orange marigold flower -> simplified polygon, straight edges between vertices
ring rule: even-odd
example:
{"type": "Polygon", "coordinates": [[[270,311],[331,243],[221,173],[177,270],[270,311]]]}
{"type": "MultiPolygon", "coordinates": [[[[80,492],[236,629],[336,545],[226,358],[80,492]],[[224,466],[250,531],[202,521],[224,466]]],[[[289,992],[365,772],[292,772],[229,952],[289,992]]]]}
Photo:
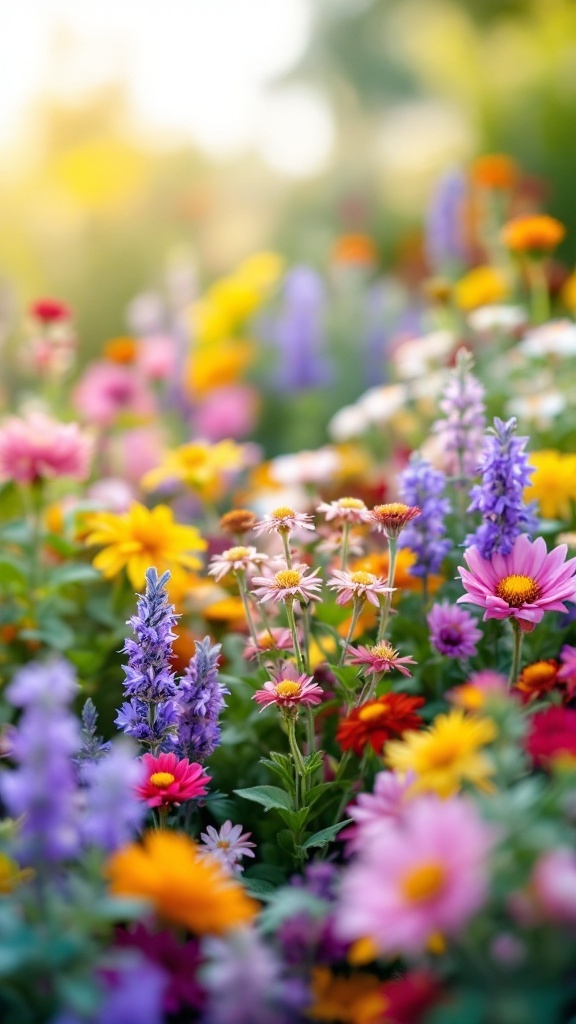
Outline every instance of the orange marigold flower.
{"type": "Polygon", "coordinates": [[[376,263],[377,259],[377,250],[373,240],[365,234],[355,233],[340,236],[333,245],[332,258],[334,263],[364,266],[376,263]]]}
{"type": "Polygon", "coordinates": [[[471,311],[482,306],[498,304],[505,298],[508,292],[508,286],[505,278],[501,272],[489,266],[479,266],[473,269],[457,282],[454,287],[455,301],[460,308],[466,311],[471,311]]]}
{"type": "Polygon", "coordinates": [[[481,187],[501,190],[512,189],[517,183],[519,176],[519,167],[515,160],[505,154],[494,153],[482,155],[474,161],[471,167],[471,176],[473,183],[481,187]]]}
{"type": "Polygon", "coordinates": [[[314,1001],[313,1005],[305,1011],[309,1020],[343,1024],[378,1024],[386,1019],[383,1015],[388,1002],[383,995],[383,984],[377,976],[364,972],[358,972],[349,976],[335,974],[329,968],[319,966],[312,969],[312,994],[314,1001]]]}
{"type": "Polygon", "coordinates": [[[374,700],[368,701],[359,707],[353,709],[339,725],[336,738],[343,750],[352,750],[358,756],[362,755],[368,743],[377,754],[382,753],[384,743],[395,737],[400,737],[405,731],[418,729],[422,723],[421,717],[414,712],[424,704],[424,699],[400,693],[388,693],[374,700]]]}
{"type": "Polygon", "coordinates": [[[103,350],[104,358],[110,361],[121,364],[130,364],[134,362],[138,353],[138,343],[135,338],[122,336],[111,339],[105,343],[103,350]]]}
{"type": "Polygon", "coordinates": [[[507,222],[502,229],[502,241],[512,252],[541,254],[551,251],[564,239],[566,231],[564,225],[552,216],[535,214],[519,216],[507,222]]]}
{"type": "Polygon", "coordinates": [[[388,538],[396,538],[405,526],[413,519],[422,514],[419,506],[408,506],[401,502],[393,502],[374,506],[368,516],[367,521],[371,523],[373,528],[384,533],[388,538]]]}
{"type": "Polygon", "coordinates": [[[152,903],[159,917],[171,923],[184,926],[197,935],[213,934],[219,935],[249,923],[257,912],[258,904],[247,896],[242,886],[225,871],[214,857],[204,851],[200,853],[197,844],[183,834],[160,829],[144,835],[142,844],[133,843],[120,849],[108,860],[107,869],[111,891],[115,895],[147,899],[152,903]]]}
{"type": "Polygon", "coordinates": [[[557,683],[560,664],[554,659],[537,661],[525,667],[520,674],[514,687],[522,693],[524,701],[529,701],[537,698],[553,689],[557,683]]]}

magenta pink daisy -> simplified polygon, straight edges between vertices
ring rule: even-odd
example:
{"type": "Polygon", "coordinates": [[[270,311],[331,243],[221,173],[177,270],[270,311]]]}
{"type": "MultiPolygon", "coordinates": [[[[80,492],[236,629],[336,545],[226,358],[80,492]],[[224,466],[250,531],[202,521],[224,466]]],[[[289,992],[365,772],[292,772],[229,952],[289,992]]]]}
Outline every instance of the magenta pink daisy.
{"type": "Polygon", "coordinates": [[[257,568],[268,560],[268,556],[258,552],[255,547],[238,545],[228,549],[211,559],[208,575],[212,575],[217,583],[229,573],[246,573],[257,568]]]}
{"type": "Polygon", "coordinates": [[[322,585],[321,580],[317,579],[318,568],[309,574],[305,573],[309,566],[302,564],[298,564],[291,567],[286,566],[278,571],[272,577],[254,577],[252,581],[254,595],[262,602],[270,601],[275,602],[295,600],[307,602],[311,600],[320,600],[319,593],[322,585]]]}
{"type": "Polygon", "coordinates": [[[310,706],[319,704],[323,700],[324,693],[321,687],[313,681],[313,677],[302,674],[298,676],[290,667],[273,681],[265,682],[263,689],[259,690],[253,695],[253,699],[262,706],[262,710],[272,704],[276,704],[281,709],[292,709],[302,705],[310,706]]]}
{"type": "Polygon", "coordinates": [[[150,754],[144,754],[141,759],[146,771],[144,782],[135,788],[137,793],[151,807],[166,807],[172,805],[178,806],[181,802],[205,795],[207,785],[210,779],[201,765],[184,759],[179,760],[174,753],[161,753],[157,756],[150,754]]]}
{"type": "Polygon", "coordinates": [[[386,641],[382,641],[374,646],[367,647],[359,645],[357,649],[350,645],[347,649],[350,654],[355,655],[348,659],[349,664],[356,664],[361,665],[366,673],[382,674],[395,668],[406,677],[411,677],[411,672],[404,666],[417,664],[415,660],[410,656],[399,657],[398,652],[386,641]]]}
{"type": "Polygon", "coordinates": [[[54,420],[44,413],[34,411],[21,418],[13,416],[3,423],[0,429],[0,477],[27,484],[38,480],[65,477],[81,480],[87,478],[92,450],[92,442],[80,429],[77,423],[65,423],[54,420]]]}
{"type": "Polygon", "coordinates": [[[352,600],[367,600],[376,607],[380,607],[380,596],[391,593],[394,588],[388,587],[385,580],[369,572],[361,571],[349,572],[334,569],[332,578],[326,582],[330,589],[336,590],[338,595],[335,602],[339,605],[343,605],[352,600]]]}
{"type": "Polygon", "coordinates": [[[564,601],[576,602],[576,558],[565,561],[568,546],[561,545],[548,553],[544,539],[538,537],[533,543],[525,534],[516,538],[512,551],[508,555],[494,554],[491,559],[484,559],[474,545],[463,554],[469,569],[458,567],[462,582],[467,593],[458,599],[458,603],[465,602],[476,604],[484,608],[484,620],[491,618],[502,619],[513,616],[524,629],[529,630],[540,621],[546,611],[567,611],[564,601]]]}

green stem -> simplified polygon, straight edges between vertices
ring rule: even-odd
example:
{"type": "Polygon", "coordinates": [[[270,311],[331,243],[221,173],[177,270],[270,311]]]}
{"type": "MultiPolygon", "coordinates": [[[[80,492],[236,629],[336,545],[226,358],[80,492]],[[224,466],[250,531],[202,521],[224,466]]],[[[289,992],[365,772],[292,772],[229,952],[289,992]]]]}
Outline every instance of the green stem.
{"type": "Polygon", "coordinates": [[[287,718],[286,721],[289,744],[295,767],[295,796],[296,810],[300,810],[300,794],[302,798],[302,803],[304,802],[305,786],[305,775],[306,773],[304,761],[297,742],[295,732],[295,718],[287,718]]]}
{"type": "Polygon", "coordinates": [[[360,614],[364,604],[364,599],[360,599],[356,597],[354,599],[353,613],[349,629],[346,638],[343,643],[340,659],[338,664],[340,668],[343,665],[347,649],[353,637],[355,628],[360,614]]]}
{"type": "Polygon", "coordinates": [[[289,533],[285,529],[281,529],[279,532],[282,540],[286,562],[288,568],[292,568],[292,558],[290,549],[289,538],[289,533]]]}
{"type": "Polygon", "coordinates": [[[522,642],[523,640],[523,632],[516,619],[512,618],[512,624],[514,635],[514,641],[513,656],[508,683],[508,689],[511,689],[516,682],[518,678],[520,670],[522,642]]]}
{"type": "Polygon", "coordinates": [[[31,528],[30,551],[30,590],[32,591],[41,583],[41,558],[42,536],[42,520],[44,489],[43,482],[40,478],[32,482],[30,489],[30,520],[31,528]]]}
{"type": "MultiPolygon", "coordinates": [[[[385,595],[376,642],[378,643],[384,638],[386,631],[391,608],[392,594],[392,588],[385,595]]],[[[387,587],[393,588],[394,583],[396,562],[397,550],[397,537],[388,537],[389,557],[389,562],[387,582],[387,587]]]]}
{"type": "Polygon", "coordinates": [[[341,570],[346,572],[348,554],[350,523],[346,521],[343,528],[341,559],[341,570]]]}
{"type": "Polygon", "coordinates": [[[529,282],[532,319],[535,324],[540,324],[546,322],[550,317],[550,296],[548,283],[545,271],[544,260],[537,257],[528,258],[527,269],[529,282]]]}
{"type": "Polygon", "coordinates": [[[244,570],[236,572],[236,576],[240,595],[242,600],[247,621],[251,637],[255,645],[257,652],[259,652],[258,636],[252,618],[244,570]]]}
{"type": "Polygon", "coordinates": [[[301,649],[298,636],[293,607],[292,598],[286,600],[286,611],[288,622],[292,635],[294,650],[296,655],[298,670],[300,674],[304,673],[304,666],[301,649]]]}

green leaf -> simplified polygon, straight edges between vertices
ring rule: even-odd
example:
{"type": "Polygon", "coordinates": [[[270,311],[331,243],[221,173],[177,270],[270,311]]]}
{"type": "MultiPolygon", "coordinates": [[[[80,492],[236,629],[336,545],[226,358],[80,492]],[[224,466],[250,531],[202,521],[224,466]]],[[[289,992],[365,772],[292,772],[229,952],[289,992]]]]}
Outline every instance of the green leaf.
{"type": "Polygon", "coordinates": [[[283,820],[293,832],[299,831],[304,825],[309,815],[309,808],[303,808],[297,811],[290,811],[282,809],[278,810],[279,814],[283,820]]]}
{"type": "Polygon", "coordinates": [[[304,758],[304,763],[307,775],[310,775],[318,769],[322,767],[324,759],[324,752],[318,749],[304,758]]]}
{"type": "Polygon", "coordinates": [[[249,895],[261,900],[265,901],[271,898],[276,893],[276,887],[272,882],[256,878],[248,878],[244,880],[244,887],[249,895]]]}
{"type": "Polygon", "coordinates": [[[94,569],[92,565],[81,563],[73,564],[68,563],[58,566],[50,572],[48,581],[51,586],[60,586],[71,583],[88,583],[101,579],[100,573],[94,569]]]}
{"type": "Polygon", "coordinates": [[[76,638],[73,630],[64,622],[60,619],[55,618],[51,619],[44,618],[37,630],[23,630],[20,635],[25,639],[39,639],[48,646],[57,650],[66,651],[73,646],[76,638]]]}
{"type": "Polygon", "coordinates": [[[274,808],[281,808],[288,811],[292,810],[292,806],[290,798],[286,792],[278,787],[265,785],[261,785],[244,789],[233,790],[235,794],[246,799],[251,800],[262,805],[267,810],[274,808]]]}
{"type": "Polygon", "coordinates": [[[293,786],[294,774],[294,767],[292,759],[289,755],[280,754],[275,752],[270,752],[270,758],[264,758],[260,759],[260,763],[267,767],[271,771],[278,775],[282,780],[290,786],[293,786]]]}
{"type": "Polygon", "coordinates": [[[312,847],[321,847],[333,840],[340,830],[352,822],[353,818],[350,818],[319,831],[308,837],[302,845],[302,849],[308,849],[312,847]]]}
{"type": "Polygon", "coordinates": [[[7,558],[0,559],[0,585],[9,587],[14,585],[19,589],[25,589],[28,585],[28,581],[26,573],[21,563],[7,558]]]}

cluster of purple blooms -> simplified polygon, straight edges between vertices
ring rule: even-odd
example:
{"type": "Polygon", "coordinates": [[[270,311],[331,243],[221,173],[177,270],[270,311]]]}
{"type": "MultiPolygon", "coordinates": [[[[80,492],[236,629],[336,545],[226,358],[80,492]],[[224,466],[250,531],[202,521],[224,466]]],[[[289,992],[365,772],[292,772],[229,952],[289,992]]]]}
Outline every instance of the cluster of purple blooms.
{"type": "Polygon", "coordinates": [[[410,569],[411,574],[425,579],[430,575],[439,571],[443,560],[452,546],[452,541],[446,537],[445,517],[451,512],[450,502],[444,494],[447,482],[445,474],[440,470],[436,469],[417,452],[411,458],[407,467],[400,476],[399,487],[400,498],[406,505],[419,507],[422,513],[407,525],[400,536],[399,543],[400,547],[409,547],[416,555],[416,562],[410,569]]]}
{"type": "Polygon", "coordinates": [[[529,485],[532,472],[525,449],[528,438],[515,436],[517,423],[514,417],[505,422],[495,417],[493,428],[488,428],[485,436],[483,453],[478,469],[482,477],[481,483],[474,486],[470,492],[471,502],[467,512],[481,512],[482,522],[474,533],[466,537],[466,546],[476,546],[484,558],[489,559],[496,553],[507,555],[512,549],[516,538],[521,534],[530,535],[536,529],[538,521],[535,513],[536,503],[525,504],[523,497],[524,489],[529,485]]]}
{"type": "Polygon", "coordinates": [[[444,416],[434,424],[433,430],[439,437],[442,443],[442,448],[448,474],[455,477],[460,486],[473,478],[476,474],[484,443],[485,420],[484,387],[470,371],[474,361],[467,349],[461,348],[457,354],[455,371],[451,376],[439,405],[444,416]]]}
{"type": "Polygon", "coordinates": [[[467,197],[468,184],[464,172],[458,169],[451,169],[444,173],[438,180],[427,211],[425,227],[425,244],[427,259],[436,274],[447,274],[461,267],[468,255],[464,224],[465,220],[462,213],[467,197]]]}

